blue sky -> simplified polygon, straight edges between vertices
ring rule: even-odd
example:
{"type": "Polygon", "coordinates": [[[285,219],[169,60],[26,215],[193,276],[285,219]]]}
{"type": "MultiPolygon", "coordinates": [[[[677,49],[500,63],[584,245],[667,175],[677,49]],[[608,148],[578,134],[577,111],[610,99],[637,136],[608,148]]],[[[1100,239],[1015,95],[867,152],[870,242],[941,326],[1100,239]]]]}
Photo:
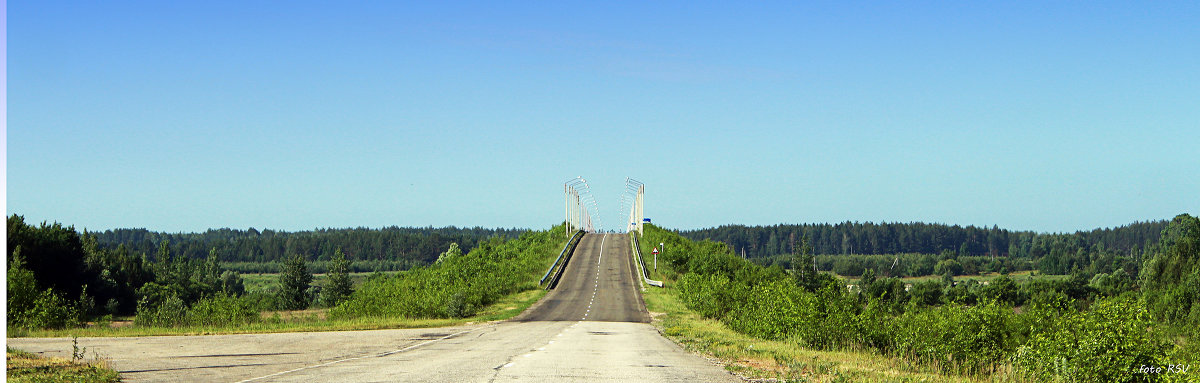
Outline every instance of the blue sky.
{"type": "Polygon", "coordinates": [[[919,221],[1067,232],[1200,212],[1200,30],[1198,2],[1014,2],[984,5],[949,2],[768,2],[749,4],[555,2],[551,4],[255,2],[34,2],[8,6],[7,211],[34,221],[57,221],[83,228],[143,227],[168,231],[200,231],[211,227],[305,229],[318,227],[457,226],[547,227],[562,219],[561,182],[579,175],[589,180],[608,228],[621,228],[617,200],[627,175],[647,184],[645,214],[666,227],[693,228],[732,223],[757,224],[857,221],[919,221]]]}

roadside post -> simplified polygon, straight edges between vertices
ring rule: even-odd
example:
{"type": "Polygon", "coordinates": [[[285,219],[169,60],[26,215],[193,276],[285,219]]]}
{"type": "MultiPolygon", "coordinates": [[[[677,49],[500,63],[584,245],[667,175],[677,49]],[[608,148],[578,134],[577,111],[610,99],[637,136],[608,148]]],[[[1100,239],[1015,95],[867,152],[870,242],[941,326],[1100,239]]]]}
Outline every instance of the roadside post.
{"type": "MultiPolygon", "coordinates": [[[[659,248],[655,247],[652,251],[652,253],[654,257],[654,270],[656,273],[657,269],[657,256],[659,253],[659,248]]],[[[660,243],[661,247],[662,243],[660,243]]]]}

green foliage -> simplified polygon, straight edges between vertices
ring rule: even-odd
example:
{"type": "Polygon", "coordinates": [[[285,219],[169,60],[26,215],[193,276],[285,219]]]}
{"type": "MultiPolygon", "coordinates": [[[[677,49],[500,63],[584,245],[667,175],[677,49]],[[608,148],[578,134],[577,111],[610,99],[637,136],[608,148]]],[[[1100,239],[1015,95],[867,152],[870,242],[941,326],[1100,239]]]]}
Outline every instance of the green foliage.
{"type": "Polygon", "coordinates": [[[1020,348],[1014,358],[1017,365],[1035,379],[1047,381],[1090,382],[1127,382],[1156,380],[1159,376],[1139,373],[1140,366],[1164,366],[1169,363],[1165,357],[1170,345],[1147,328],[1153,328],[1154,322],[1147,311],[1134,302],[1120,299],[1110,299],[1097,302],[1090,311],[1070,313],[1053,322],[1050,327],[1033,335],[1029,342],[1020,348]]]}
{"type": "Polygon", "coordinates": [[[156,290],[156,294],[151,298],[150,296],[144,297],[139,302],[136,316],[134,322],[136,325],[143,326],[166,327],[179,326],[185,324],[187,319],[187,309],[183,301],[177,295],[169,294],[160,294],[162,290],[156,290]]]}
{"type": "Polygon", "coordinates": [[[908,311],[896,318],[892,330],[892,353],[924,363],[938,366],[945,372],[973,373],[990,372],[1007,360],[1016,347],[1017,338],[1013,329],[1012,308],[993,301],[985,304],[966,307],[955,305],[949,305],[908,311]]]}
{"type": "Polygon", "coordinates": [[[993,280],[987,285],[980,288],[978,295],[986,301],[990,301],[1001,302],[1011,306],[1015,306],[1024,302],[1018,291],[1018,287],[1014,281],[1007,276],[1003,276],[993,280]]]}
{"type": "Polygon", "coordinates": [[[193,304],[186,314],[186,323],[193,325],[211,326],[213,327],[246,324],[256,322],[260,319],[259,311],[252,306],[252,302],[242,298],[220,293],[214,296],[203,299],[193,304]]]}
{"type": "Polygon", "coordinates": [[[189,307],[177,296],[169,293],[170,289],[158,285],[143,298],[139,305],[135,323],[139,326],[164,327],[175,327],[189,325],[194,325],[214,327],[246,324],[260,321],[259,309],[255,307],[252,301],[244,297],[236,297],[221,293],[201,299],[189,307]]]}
{"type": "Polygon", "coordinates": [[[449,249],[440,254],[435,263],[440,263],[444,260],[450,258],[461,256],[462,252],[457,243],[453,242],[449,244],[449,249]]]}
{"type": "Polygon", "coordinates": [[[334,318],[397,316],[412,318],[459,318],[473,315],[480,309],[506,295],[536,288],[538,279],[553,260],[563,243],[560,226],[548,231],[526,232],[515,239],[494,238],[482,243],[465,255],[450,256],[431,266],[414,268],[398,275],[371,277],[352,294],[350,299],[331,309],[329,315],[334,318]],[[556,229],[560,235],[552,234],[556,229]]]}
{"type": "Polygon", "coordinates": [[[810,324],[817,322],[816,298],[814,294],[802,290],[789,281],[774,281],[754,286],[743,303],[735,306],[725,321],[734,330],[765,339],[778,340],[785,339],[800,335],[800,331],[810,324]]]}
{"type": "Polygon", "coordinates": [[[1200,328],[1200,218],[1184,214],[1176,217],[1164,231],[1163,238],[1153,252],[1153,256],[1146,260],[1139,279],[1143,289],[1143,300],[1155,318],[1171,326],[1187,329],[1200,328]]]}
{"type": "Polygon", "coordinates": [[[807,237],[801,237],[801,242],[799,246],[794,246],[792,269],[796,284],[810,292],[815,292],[829,283],[829,275],[818,271],[812,251],[812,247],[807,237]]]}
{"type": "Polygon", "coordinates": [[[244,281],[239,272],[226,270],[221,273],[220,278],[220,291],[228,294],[237,295],[242,295],[245,291],[244,281]]]}
{"type": "Polygon", "coordinates": [[[863,294],[869,299],[878,300],[882,303],[886,304],[890,310],[898,312],[902,311],[902,307],[907,303],[910,297],[909,293],[905,289],[905,284],[897,278],[892,277],[876,280],[865,286],[862,290],[863,294]]]}
{"type": "Polygon", "coordinates": [[[50,225],[43,223],[37,227],[27,225],[22,217],[14,214],[8,218],[8,253],[7,264],[13,261],[13,251],[20,246],[26,268],[32,271],[39,286],[61,292],[69,296],[78,296],[82,286],[89,278],[82,242],[73,227],[65,227],[57,223],[50,225]]]}
{"type": "Polygon", "coordinates": [[[307,308],[310,305],[311,301],[308,291],[311,286],[313,278],[312,274],[308,271],[306,263],[303,257],[299,255],[294,255],[285,262],[283,272],[280,276],[280,285],[278,293],[278,301],[280,309],[289,310],[299,310],[307,308]]]}
{"type": "Polygon", "coordinates": [[[25,267],[24,259],[18,247],[11,259],[6,280],[8,288],[7,311],[8,325],[17,327],[58,329],[78,326],[82,320],[81,310],[75,302],[69,302],[52,289],[38,290],[33,272],[25,267]]]}
{"type": "Polygon", "coordinates": [[[910,301],[920,306],[932,306],[941,304],[943,295],[943,286],[941,281],[933,280],[918,282],[913,284],[910,292],[912,299],[910,301]]]}
{"type": "Polygon", "coordinates": [[[210,249],[207,260],[173,256],[168,241],[157,243],[156,262],[148,262],[145,255],[133,256],[124,244],[109,249],[99,245],[95,235],[85,232],[81,234],[59,224],[32,226],[25,223],[23,217],[13,215],[8,218],[9,248],[9,262],[21,264],[9,273],[12,298],[9,316],[23,326],[38,326],[57,327],[79,325],[85,317],[143,312],[158,316],[150,322],[161,322],[178,307],[168,300],[178,299],[184,307],[204,297],[219,292],[238,295],[243,289],[241,279],[237,273],[224,273],[218,262],[215,249],[210,249]],[[77,297],[73,302],[63,297],[77,297]],[[38,288],[46,288],[48,292],[40,292],[38,288]]]}
{"type": "MultiPolygon", "coordinates": [[[[986,256],[988,262],[971,262],[982,271],[990,261],[1005,258],[1040,259],[1053,251],[1056,255],[1050,259],[1054,267],[1066,267],[1056,274],[1066,274],[1073,266],[1090,267],[1091,255],[1104,254],[1125,254],[1140,252],[1146,244],[1156,242],[1168,222],[1161,221],[1137,222],[1117,228],[1082,231],[1070,234],[1041,234],[1029,231],[1016,231],[983,227],[920,223],[892,223],[848,222],[825,224],[754,226],[728,225],[715,228],[680,232],[681,236],[697,241],[708,239],[725,243],[739,254],[744,250],[749,258],[758,259],[795,252],[794,244],[806,236],[816,255],[879,254],[940,254],[947,250],[956,256],[986,256]],[[1086,258],[1076,258],[1077,250],[1085,250],[1086,258]]],[[[867,267],[886,271],[894,258],[886,257],[886,264],[864,264],[858,273],[837,273],[841,275],[856,276],[867,267]]],[[[902,269],[919,262],[932,267],[927,261],[902,260],[902,269]]],[[[856,258],[857,262],[874,263],[870,258],[856,258]]],[[[1087,270],[1091,274],[1113,270],[1087,270]]],[[[930,275],[928,270],[911,276],[930,275]]],[[[1020,270],[1009,267],[1010,271],[1020,270]]]]}
{"type": "MultiPolygon", "coordinates": [[[[119,229],[96,233],[99,246],[109,250],[123,245],[135,254],[155,254],[163,240],[168,243],[172,252],[190,259],[203,259],[214,249],[221,261],[248,263],[241,266],[280,264],[293,254],[306,254],[309,262],[324,262],[331,258],[337,249],[341,249],[354,263],[353,272],[370,272],[381,266],[384,271],[404,270],[414,266],[431,264],[451,242],[459,244],[465,252],[493,236],[514,238],[527,230],[515,229],[458,228],[454,227],[434,228],[430,227],[412,228],[388,227],[379,229],[353,228],[289,232],[249,228],[245,230],[224,228],[207,230],[201,233],[174,233],[152,232],[145,229],[119,229]]],[[[236,270],[245,273],[278,273],[279,269],[265,270],[248,268],[236,270]]],[[[314,272],[325,272],[325,267],[312,267],[314,272]]]]}
{"type": "Polygon", "coordinates": [[[748,292],[743,284],[731,282],[727,276],[716,274],[704,274],[688,273],[679,279],[676,285],[680,299],[686,305],[707,318],[721,319],[734,308],[737,303],[744,301],[748,292]]]}
{"type": "Polygon", "coordinates": [[[328,281],[326,286],[322,291],[323,304],[330,307],[335,306],[341,302],[349,298],[353,292],[353,288],[349,273],[349,262],[339,248],[335,252],[328,275],[328,281]]]}
{"type": "Polygon", "coordinates": [[[26,313],[32,310],[39,294],[33,272],[25,268],[23,259],[20,253],[20,248],[16,248],[7,271],[7,316],[9,323],[20,326],[24,324],[26,313]]]}
{"type": "Polygon", "coordinates": [[[33,307],[22,314],[16,322],[30,328],[58,329],[79,326],[81,322],[81,314],[76,305],[57,294],[51,289],[42,290],[33,303],[33,307]]]}
{"type": "Polygon", "coordinates": [[[955,259],[945,259],[937,263],[934,268],[934,273],[940,275],[947,274],[956,275],[963,275],[964,267],[955,259]]]}
{"type": "MultiPolygon", "coordinates": [[[[1184,347],[1172,349],[1144,308],[1128,300],[1104,299],[1087,311],[1087,304],[1106,287],[1120,284],[1103,280],[1125,272],[1118,266],[1089,286],[1089,276],[1079,271],[1066,280],[1034,280],[1021,284],[1006,275],[982,285],[973,280],[950,285],[936,280],[915,283],[907,293],[900,279],[876,277],[872,268],[865,269],[859,281],[861,295],[849,293],[835,282],[813,292],[797,283],[798,278],[773,278],[769,268],[741,265],[731,252],[702,251],[699,246],[676,242],[676,249],[687,249],[681,259],[672,259],[665,274],[682,274],[674,285],[681,302],[705,317],[718,319],[731,329],[763,339],[788,340],[816,349],[864,348],[936,368],[948,373],[987,376],[1014,362],[1029,377],[1040,380],[1071,381],[1121,381],[1154,379],[1134,373],[1141,364],[1165,366],[1167,354],[1182,362],[1195,353],[1184,347]],[[1014,310],[1013,306],[1024,304],[1023,310],[1014,310]]],[[[645,236],[655,242],[671,240],[671,233],[647,224],[645,236]]],[[[955,273],[951,254],[942,259],[940,270],[948,275],[955,273]]]]}

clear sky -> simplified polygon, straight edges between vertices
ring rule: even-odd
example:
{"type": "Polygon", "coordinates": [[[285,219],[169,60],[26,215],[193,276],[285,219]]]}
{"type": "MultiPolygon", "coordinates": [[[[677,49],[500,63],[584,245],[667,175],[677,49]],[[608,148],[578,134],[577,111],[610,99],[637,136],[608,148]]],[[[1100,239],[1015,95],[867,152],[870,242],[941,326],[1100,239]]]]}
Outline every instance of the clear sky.
{"type": "Polygon", "coordinates": [[[647,2],[409,3],[209,1],[83,2],[27,1],[8,4],[7,210],[34,222],[57,221],[91,230],[135,226],[167,231],[198,231],[214,227],[298,230],[325,227],[437,226],[547,227],[562,220],[561,182],[579,175],[589,180],[608,228],[621,228],[626,214],[615,209],[627,175],[647,184],[645,215],[668,227],[851,221],[921,221],[1047,231],[1075,231],[1200,211],[1200,2],[791,2],[647,2]]]}

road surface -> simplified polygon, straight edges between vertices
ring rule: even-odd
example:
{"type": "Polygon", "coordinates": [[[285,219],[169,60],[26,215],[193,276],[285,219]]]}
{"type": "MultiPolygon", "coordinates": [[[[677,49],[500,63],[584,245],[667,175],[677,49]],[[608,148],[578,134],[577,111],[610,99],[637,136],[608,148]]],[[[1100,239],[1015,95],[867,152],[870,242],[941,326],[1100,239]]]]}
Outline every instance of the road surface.
{"type": "MultiPolygon", "coordinates": [[[[557,288],[520,316],[509,321],[442,328],[240,335],[115,338],[79,338],[79,345],[104,358],[129,382],[488,382],[505,381],[538,382],[736,382],[740,380],[712,362],[689,353],[659,335],[651,325],[640,296],[627,236],[591,234],[583,236],[557,288]]],[[[8,338],[8,345],[31,352],[70,357],[71,339],[8,338]]]]}

